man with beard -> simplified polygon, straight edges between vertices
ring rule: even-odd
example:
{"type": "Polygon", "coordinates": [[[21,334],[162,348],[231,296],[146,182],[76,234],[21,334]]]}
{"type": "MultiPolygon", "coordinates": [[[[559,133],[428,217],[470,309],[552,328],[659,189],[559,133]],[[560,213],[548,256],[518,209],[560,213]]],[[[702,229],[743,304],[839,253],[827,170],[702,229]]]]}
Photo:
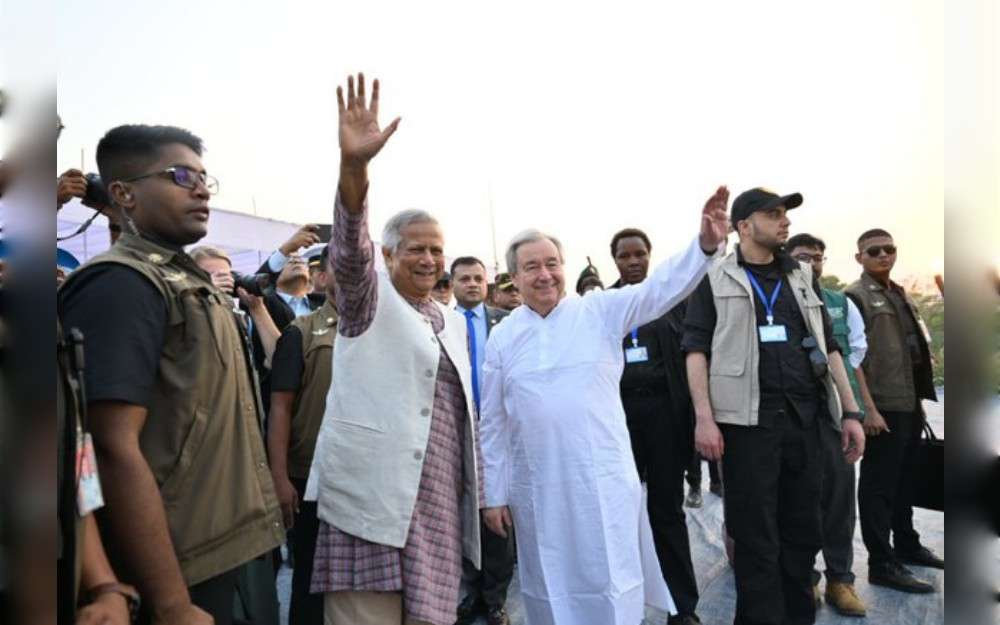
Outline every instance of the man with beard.
{"type": "Polygon", "coordinates": [[[858,409],[811,269],[784,254],[781,247],[788,235],[787,211],[802,204],[801,194],[781,196],[760,187],[742,193],[733,203],[730,220],[740,239],[735,251],[714,265],[688,302],[683,347],[687,354],[687,373],[697,421],[695,435],[697,450],[710,461],[722,459],[725,484],[724,500],[727,530],[735,542],[734,565],[737,589],[736,624],[814,623],[815,611],[811,575],[815,556],[822,544],[820,513],[821,479],[819,422],[829,420],[842,431],[842,448],[851,463],[863,453],[864,437],[858,409]]]}

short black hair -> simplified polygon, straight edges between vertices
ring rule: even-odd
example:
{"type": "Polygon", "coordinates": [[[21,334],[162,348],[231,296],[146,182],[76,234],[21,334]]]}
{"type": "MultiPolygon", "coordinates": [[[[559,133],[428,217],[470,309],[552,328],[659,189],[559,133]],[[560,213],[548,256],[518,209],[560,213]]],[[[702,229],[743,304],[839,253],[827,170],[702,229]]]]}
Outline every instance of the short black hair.
{"type": "Polygon", "coordinates": [[[485,265],[479,258],[472,256],[463,256],[455,259],[451,265],[450,272],[453,276],[454,275],[456,267],[477,264],[483,267],[484,271],[486,269],[485,265]]]}
{"type": "Polygon", "coordinates": [[[802,247],[818,249],[825,252],[826,248],[825,242],[817,237],[807,233],[799,233],[788,239],[784,246],[785,250],[791,251],[797,247],[802,247]]]}
{"type": "Polygon", "coordinates": [[[134,124],[118,126],[108,131],[97,145],[96,156],[99,172],[104,183],[108,185],[117,180],[122,180],[147,173],[145,170],[158,158],[161,148],[171,144],[181,144],[187,146],[200,157],[203,151],[203,143],[201,139],[186,129],[172,126],[134,124]]]}
{"type": "Polygon", "coordinates": [[[857,241],[857,245],[860,247],[863,242],[869,239],[877,237],[887,237],[892,238],[892,235],[884,229],[876,228],[865,231],[860,236],[857,241]]]}
{"type": "Polygon", "coordinates": [[[616,256],[617,250],[617,245],[620,239],[625,238],[636,237],[643,240],[647,248],[647,252],[651,252],[652,247],[649,238],[642,230],[635,228],[625,228],[616,233],[612,238],[610,246],[611,254],[613,258],[616,256]]]}

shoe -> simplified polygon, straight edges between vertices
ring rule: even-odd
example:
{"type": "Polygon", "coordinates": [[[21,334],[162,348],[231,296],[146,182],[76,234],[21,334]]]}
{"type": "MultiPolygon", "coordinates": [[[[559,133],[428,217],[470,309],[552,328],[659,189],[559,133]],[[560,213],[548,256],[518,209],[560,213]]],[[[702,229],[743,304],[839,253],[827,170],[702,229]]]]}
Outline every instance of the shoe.
{"type": "Polygon", "coordinates": [[[485,607],[478,596],[469,593],[460,603],[457,610],[457,619],[455,625],[470,625],[475,622],[479,615],[483,613],[485,607]]]}
{"type": "Polygon", "coordinates": [[[700,619],[694,614],[678,614],[667,617],[667,625],[701,625],[700,619]]]}
{"type": "Polygon", "coordinates": [[[936,555],[929,549],[920,545],[916,551],[902,551],[898,549],[894,550],[896,556],[899,561],[906,564],[936,568],[944,570],[944,560],[936,555]]]}
{"type": "Polygon", "coordinates": [[[703,499],[700,490],[690,489],[685,501],[685,506],[691,508],[700,508],[703,503],[703,499]]]}
{"type": "Polygon", "coordinates": [[[883,586],[904,592],[916,594],[927,594],[934,593],[935,589],[932,584],[915,578],[910,571],[901,565],[894,563],[869,569],[869,584],[883,586]]]}
{"type": "Polygon", "coordinates": [[[712,483],[709,488],[709,492],[719,497],[723,497],[723,486],[721,482],[719,483],[712,483]]]}
{"type": "Polygon", "coordinates": [[[822,604],[822,595],[818,584],[813,586],[813,590],[814,606],[816,610],[819,610],[822,604]]]}
{"type": "Polygon", "coordinates": [[[486,616],[486,621],[488,625],[510,625],[510,620],[504,606],[492,606],[487,609],[486,616]]]}
{"type": "Polygon", "coordinates": [[[858,596],[852,583],[827,581],[825,596],[827,604],[831,606],[840,614],[844,616],[855,617],[866,617],[866,606],[858,596]]]}

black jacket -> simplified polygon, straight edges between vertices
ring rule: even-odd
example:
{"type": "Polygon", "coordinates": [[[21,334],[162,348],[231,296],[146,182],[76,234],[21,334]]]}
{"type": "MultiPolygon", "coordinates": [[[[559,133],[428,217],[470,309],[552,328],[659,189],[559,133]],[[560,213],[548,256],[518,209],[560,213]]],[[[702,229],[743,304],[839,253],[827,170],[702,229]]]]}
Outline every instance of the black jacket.
{"type": "MultiPolygon", "coordinates": [[[[666,374],[665,384],[668,392],[670,403],[670,417],[678,418],[694,427],[695,421],[694,409],[688,385],[685,354],[681,350],[681,341],[684,331],[684,320],[686,313],[686,301],[682,301],[662,316],[650,323],[654,324],[663,355],[666,374]]],[[[624,286],[619,279],[608,288],[619,288],[624,286]]]]}

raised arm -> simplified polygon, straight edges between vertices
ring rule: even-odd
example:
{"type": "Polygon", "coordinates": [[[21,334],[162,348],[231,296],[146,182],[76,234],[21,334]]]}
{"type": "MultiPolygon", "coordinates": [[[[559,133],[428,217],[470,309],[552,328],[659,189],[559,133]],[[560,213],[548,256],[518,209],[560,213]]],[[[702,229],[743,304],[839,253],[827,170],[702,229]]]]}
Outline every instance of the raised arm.
{"type": "Polygon", "coordinates": [[[378,125],[379,81],[374,80],[370,104],[366,102],[364,74],[358,74],[356,93],[354,78],[349,76],[346,103],[342,87],[337,88],[341,158],[340,173],[330,246],[330,257],[335,268],[336,287],[335,294],[339,317],[339,333],[344,336],[358,336],[367,328],[373,319],[376,302],[376,277],[374,267],[374,253],[368,229],[366,196],[368,187],[367,164],[380,151],[399,124],[399,117],[382,130],[378,125]]]}
{"type": "Polygon", "coordinates": [[[660,317],[685,298],[695,289],[707,271],[709,266],[724,244],[728,230],[728,218],[726,212],[729,194],[727,188],[722,186],[707,200],[701,212],[701,229],[699,235],[685,249],[658,265],[648,278],[640,284],[607,291],[598,294],[592,300],[602,308],[602,316],[610,331],[622,337],[632,329],[660,317]]]}

